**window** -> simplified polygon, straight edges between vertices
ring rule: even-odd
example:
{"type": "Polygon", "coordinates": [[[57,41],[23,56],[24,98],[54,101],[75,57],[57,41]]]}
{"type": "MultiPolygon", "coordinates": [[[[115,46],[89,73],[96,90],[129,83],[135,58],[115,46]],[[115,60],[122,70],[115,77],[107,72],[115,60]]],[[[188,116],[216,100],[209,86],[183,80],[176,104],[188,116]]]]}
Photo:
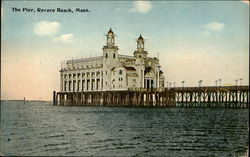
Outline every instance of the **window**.
{"type": "Polygon", "coordinates": [[[115,58],[115,52],[113,55],[113,58],[115,58]]]}
{"type": "Polygon", "coordinates": [[[108,58],[108,54],[106,52],[106,58],[108,58]]]}
{"type": "Polygon", "coordinates": [[[71,91],[71,81],[69,81],[69,85],[68,88],[69,86],[68,91],[71,91]]]}
{"type": "Polygon", "coordinates": [[[66,91],[67,81],[64,81],[64,91],[66,91]]]}
{"type": "Polygon", "coordinates": [[[122,74],[122,70],[119,70],[119,74],[121,75],[122,74]]]}
{"type": "Polygon", "coordinates": [[[107,76],[107,72],[106,70],[106,74],[107,76]]]}
{"type": "Polygon", "coordinates": [[[121,78],[121,81],[123,81],[123,78],[121,78]]]}

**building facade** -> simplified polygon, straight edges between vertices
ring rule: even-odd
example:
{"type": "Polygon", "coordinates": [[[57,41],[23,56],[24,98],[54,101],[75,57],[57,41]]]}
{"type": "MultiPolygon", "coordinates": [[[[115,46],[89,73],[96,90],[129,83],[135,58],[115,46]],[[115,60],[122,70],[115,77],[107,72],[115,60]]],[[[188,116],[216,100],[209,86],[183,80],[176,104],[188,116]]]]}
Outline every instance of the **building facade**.
{"type": "Polygon", "coordinates": [[[141,34],[137,41],[137,50],[134,51],[133,56],[123,55],[118,53],[119,48],[115,44],[115,36],[114,32],[110,29],[106,36],[106,44],[103,48],[103,54],[102,56],[87,58],[70,60],[66,61],[66,65],[61,67],[60,74],[60,90],[63,92],[70,92],[93,91],[99,91],[126,90],[140,88],[155,89],[159,89],[164,87],[164,81],[165,79],[163,73],[160,69],[159,59],[154,57],[155,58],[148,57],[148,52],[144,48],[144,40],[141,34]]]}

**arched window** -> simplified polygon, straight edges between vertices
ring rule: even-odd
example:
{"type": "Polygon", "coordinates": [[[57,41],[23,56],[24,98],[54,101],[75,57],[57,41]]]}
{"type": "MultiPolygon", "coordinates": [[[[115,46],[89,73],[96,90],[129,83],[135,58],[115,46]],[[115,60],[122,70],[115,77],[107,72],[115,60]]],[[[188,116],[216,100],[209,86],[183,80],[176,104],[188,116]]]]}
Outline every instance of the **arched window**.
{"type": "Polygon", "coordinates": [[[115,58],[115,53],[113,53],[113,58],[115,58]]]}
{"type": "Polygon", "coordinates": [[[106,58],[108,58],[108,54],[106,52],[106,58]]]}
{"type": "Polygon", "coordinates": [[[122,74],[122,70],[119,70],[119,74],[121,75],[122,74]]]}
{"type": "Polygon", "coordinates": [[[111,38],[109,36],[107,39],[107,44],[110,44],[111,42],[111,38]]]}

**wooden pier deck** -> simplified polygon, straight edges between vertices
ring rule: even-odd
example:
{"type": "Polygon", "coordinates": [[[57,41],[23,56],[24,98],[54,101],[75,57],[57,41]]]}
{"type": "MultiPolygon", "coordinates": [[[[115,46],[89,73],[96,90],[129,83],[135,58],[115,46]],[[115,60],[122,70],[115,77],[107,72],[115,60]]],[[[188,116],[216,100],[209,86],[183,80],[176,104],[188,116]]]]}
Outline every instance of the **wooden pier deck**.
{"type": "Polygon", "coordinates": [[[151,89],[137,88],[131,89],[124,91],[99,91],[77,92],[60,92],[56,93],[55,90],[53,94],[53,99],[54,105],[69,106],[122,106],[145,107],[205,107],[214,107],[237,108],[249,108],[249,86],[229,86],[217,87],[211,86],[209,87],[182,87],[158,89],[151,89]]]}

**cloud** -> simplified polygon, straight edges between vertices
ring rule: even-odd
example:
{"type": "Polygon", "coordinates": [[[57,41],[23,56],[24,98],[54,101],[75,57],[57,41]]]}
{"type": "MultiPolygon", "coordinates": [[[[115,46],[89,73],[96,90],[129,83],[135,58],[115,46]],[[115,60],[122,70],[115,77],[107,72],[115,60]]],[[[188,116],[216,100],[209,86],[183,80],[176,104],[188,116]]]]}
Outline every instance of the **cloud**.
{"type": "Polygon", "coordinates": [[[204,34],[208,36],[210,36],[212,34],[208,31],[203,31],[203,35],[204,34]]]}
{"type": "Polygon", "coordinates": [[[249,0],[241,0],[241,2],[246,4],[249,5],[249,0]]]}
{"type": "Polygon", "coordinates": [[[64,34],[62,35],[61,35],[53,39],[53,41],[59,41],[67,43],[72,43],[73,41],[74,34],[64,34]]]}
{"type": "Polygon", "coordinates": [[[39,21],[41,22],[36,23],[33,29],[34,33],[40,36],[41,36],[51,35],[57,32],[60,28],[60,23],[56,22],[43,21],[39,21]]]}
{"type": "Polygon", "coordinates": [[[133,3],[133,8],[130,9],[131,12],[135,12],[142,13],[144,14],[148,12],[152,9],[152,5],[151,2],[147,1],[136,1],[134,2],[133,3]]]}
{"type": "Polygon", "coordinates": [[[205,29],[209,31],[223,31],[225,27],[225,24],[223,23],[221,23],[217,21],[212,21],[214,22],[211,22],[205,25],[205,29]]]}

